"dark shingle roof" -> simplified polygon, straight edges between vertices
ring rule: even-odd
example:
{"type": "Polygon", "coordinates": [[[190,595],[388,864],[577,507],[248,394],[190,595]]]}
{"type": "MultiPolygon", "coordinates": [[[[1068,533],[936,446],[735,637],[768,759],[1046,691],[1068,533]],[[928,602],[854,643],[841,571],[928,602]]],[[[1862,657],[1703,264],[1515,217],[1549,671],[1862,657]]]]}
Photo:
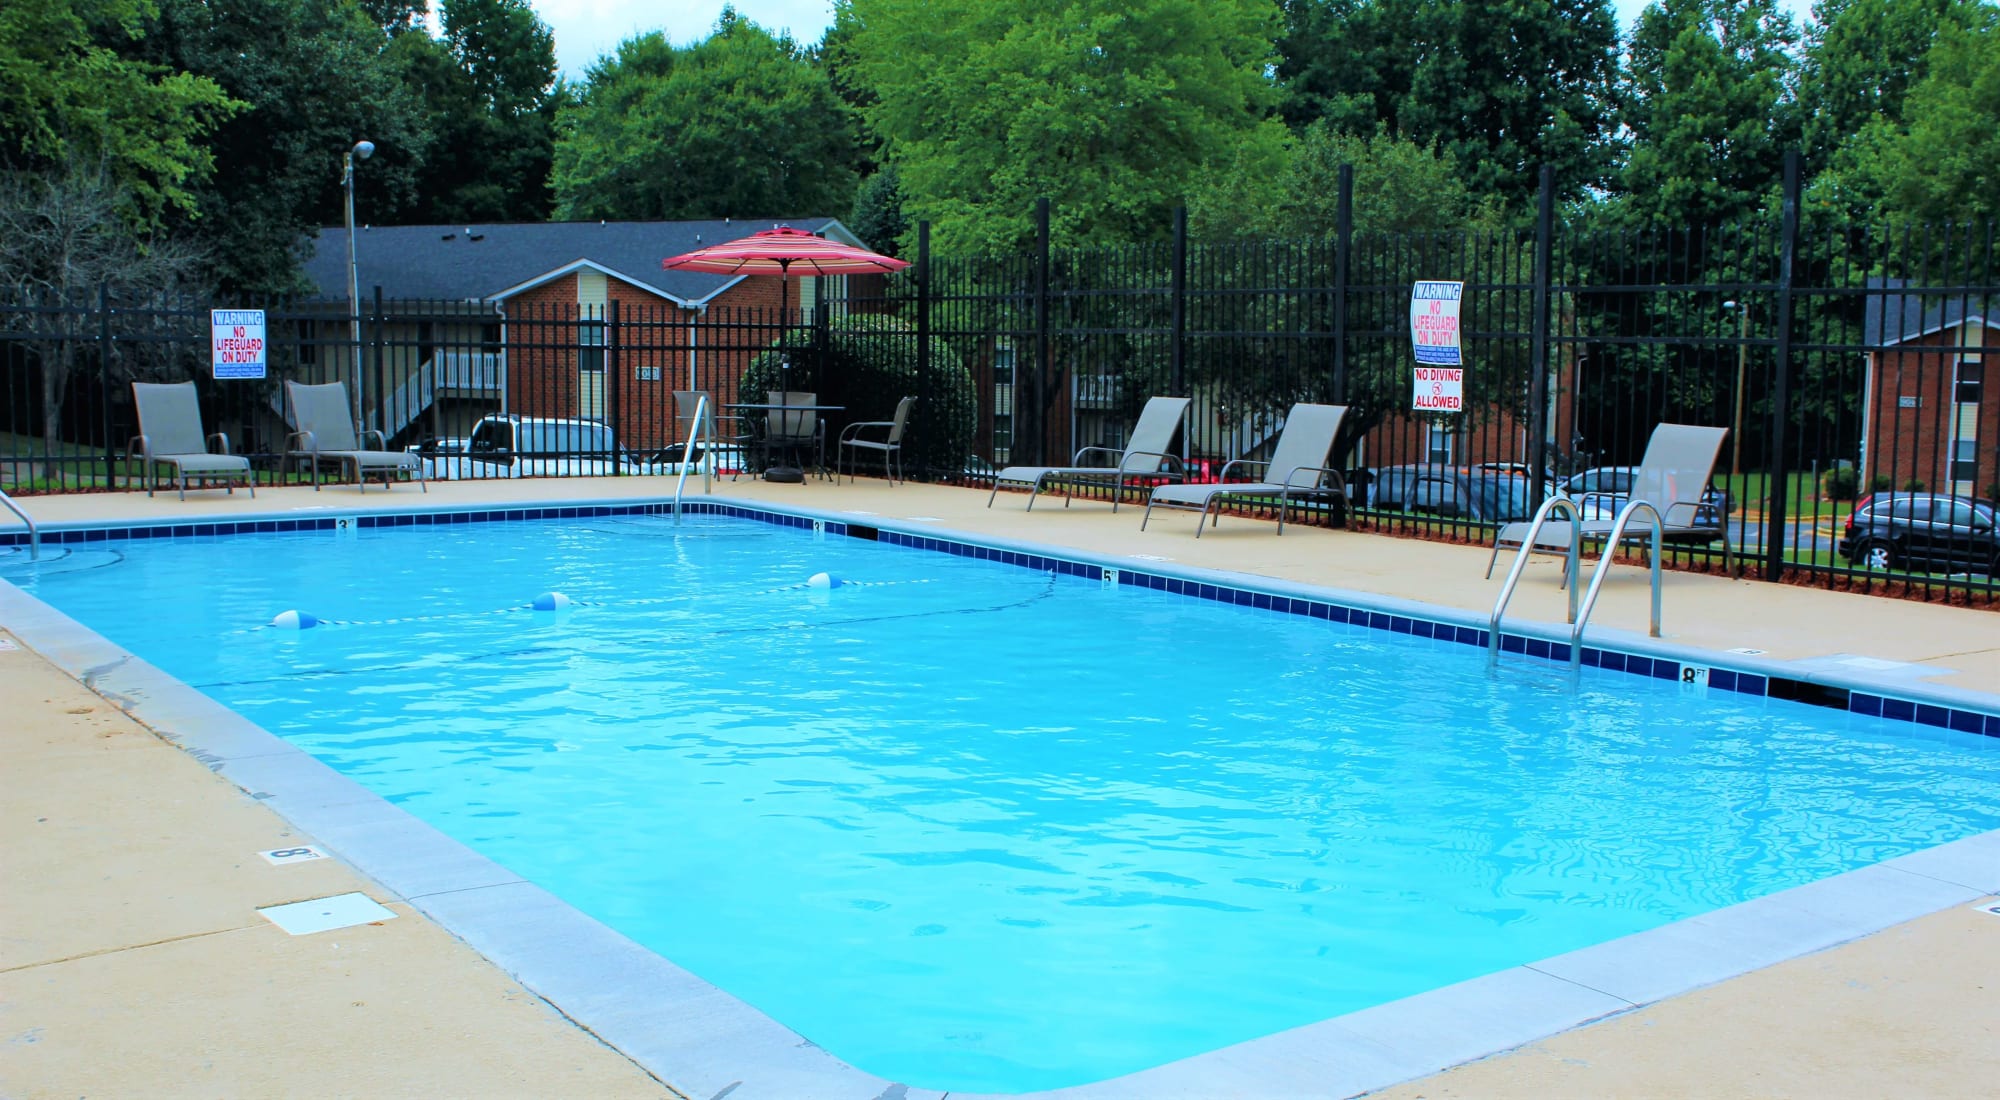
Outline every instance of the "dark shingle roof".
{"type": "Polygon", "coordinates": [[[1895,346],[1971,321],[1985,325],[1992,315],[1991,306],[1997,304],[1978,294],[1903,293],[1907,280],[1875,276],[1868,279],[1868,289],[1889,292],[1867,295],[1865,302],[1864,343],[1871,348],[1895,346]]]}
{"type": "MultiPolygon", "coordinates": [[[[660,222],[586,222],[356,227],[355,235],[359,293],[369,298],[378,284],[385,298],[409,300],[462,300],[494,298],[517,291],[585,261],[628,281],[688,303],[703,302],[743,277],[662,269],[661,260],[708,245],[736,239],[780,223],[772,220],[728,220],[660,222]]],[[[320,297],[343,300],[347,297],[345,227],[322,228],[316,241],[308,242],[304,271],[320,297]]],[[[861,243],[833,218],[789,219],[782,223],[851,243],[861,243]]]]}

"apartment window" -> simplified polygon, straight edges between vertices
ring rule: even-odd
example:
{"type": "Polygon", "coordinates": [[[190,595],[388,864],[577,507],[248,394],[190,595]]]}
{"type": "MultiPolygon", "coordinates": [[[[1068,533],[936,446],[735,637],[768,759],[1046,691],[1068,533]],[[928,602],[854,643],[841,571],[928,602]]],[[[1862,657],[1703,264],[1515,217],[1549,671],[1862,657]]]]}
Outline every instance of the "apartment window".
{"type": "Polygon", "coordinates": [[[1428,446],[1426,460],[1431,463],[1448,464],[1452,462],[1453,450],[1453,435],[1449,428],[1441,426],[1433,426],[1428,429],[1428,446]]]}
{"type": "Polygon", "coordinates": [[[1978,466],[1977,439],[1961,438],[1954,441],[1951,458],[1951,480],[1959,482],[1970,482],[1976,479],[1978,466]]]}
{"type": "Polygon", "coordinates": [[[1981,400],[1983,377],[1983,363],[1980,359],[1966,358],[1959,362],[1957,370],[1957,381],[1955,391],[1955,401],[1960,404],[1979,404],[1981,400]]]}
{"type": "Polygon", "coordinates": [[[579,322],[578,327],[578,350],[577,359],[579,375],[578,398],[578,416],[587,419],[603,419],[605,415],[605,325],[601,322],[579,322]]]}

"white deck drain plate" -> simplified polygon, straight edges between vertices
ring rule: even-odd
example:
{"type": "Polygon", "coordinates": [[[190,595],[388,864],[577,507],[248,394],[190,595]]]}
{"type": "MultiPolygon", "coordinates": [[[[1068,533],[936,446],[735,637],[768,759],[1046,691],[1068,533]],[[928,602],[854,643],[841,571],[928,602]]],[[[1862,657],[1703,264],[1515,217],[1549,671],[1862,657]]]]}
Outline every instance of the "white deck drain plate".
{"type": "Polygon", "coordinates": [[[396,914],[359,892],[257,909],[259,913],[290,934],[295,936],[348,927],[394,918],[396,914]]]}

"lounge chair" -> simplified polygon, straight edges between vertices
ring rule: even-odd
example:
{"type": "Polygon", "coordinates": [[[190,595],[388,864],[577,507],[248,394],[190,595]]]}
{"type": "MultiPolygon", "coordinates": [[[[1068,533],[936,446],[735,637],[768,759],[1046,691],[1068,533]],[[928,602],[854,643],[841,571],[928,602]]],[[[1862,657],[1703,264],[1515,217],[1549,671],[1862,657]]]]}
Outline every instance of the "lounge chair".
{"type": "MultiPolygon", "coordinates": [[[[1051,480],[1072,488],[1079,483],[1112,483],[1113,512],[1117,510],[1126,482],[1131,479],[1165,477],[1176,481],[1184,479],[1181,457],[1168,451],[1188,409],[1189,398],[1154,396],[1147,401],[1123,452],[1106,447],[1086,446],[1077,451],[1070,466],[1009,466],[995,474],[993,491],[989,495],[989,508],[1003,483],[1031,487],[1027,510],[1031,510],[1038,494],[1051,480]],[[1084,459],[1093,454],[1117,457],[1110,465],[1085,466],[1084,459]]],[[[1066,492],[1065,507],[1075,494],[1066,492]]]]}
{"type": "Polygon", "coordinates": [[[1204,523],[1219,524],[1222,503],[1232,498],[1278,498],[1278,534],[1282,534],[1285,519],[1294,495],[1335,495],[1347,499],[1343,474],[1325,465],[1348,407],[1301,403],[1290,408],[1269,462],[1238,458],[1229,462],[1221,469],[1221,483],[1156,486],[1150,496],[1141,531],[1145,530],[1155,505],[1201,511],[1195,535],[1200,538],[1204,523]],[[1262,467],[1264,479],[1252,482],[1229,482],[1229,476],[1240,467],[1262,467]]]}
{"type": "Polygon", "coordinates": [[[233,482],[241,479],[254,499],[255,489],[249,459],[229,453],[229,440],[224,432],[204,436],[195,384],[191,381],[169,384],[134,382],[132,388],[141,433],[132,440],[129,451],[141,458],[148,496],[154,495],[160,466],[171,467],[183,501],[190,479],[200,484],[220,480],[233,496],[233,482]],[[210,441],[219,441],[219,450],[210,450],[210,441]]]}
{"type": "Polygon", "coordinates": [[[902,468],[902,440],[910,413],[918,398],[906,395],[898,403],[891,421],[851,422],[842,431],[837,441],[835,472],[838,478],[842,454],[846,454],[850,483],[854,478],[860,450],[874,450],[882,453],[885,478],[893,485],[899,475],[906,481],[902,468]],[[882,439],[863,438],[864,433],[883,432],[882,439]]]}
{"type": "MultiPolygon", "coordinates": [[[[1725,571],[1733,570],[1727,515],[1704,499],[1719,451],[1729,429],[1663,423],[1654,429],[1641,463],[1634,473],[1630,494],[1618,506],[1621,512],[1634,501],[1645,501],[1657,509],[1661,517],[1663,542],[1703,545],[1722,540],[1725,571]]],[[[1564,518],[1545,523],[1529,552],[1567,554],[1572,527],[1564,518]]],[[[1515,521],[1499,528],[1486,575],[1490,578],[1502,547],[1523,547],[1533,523],[1515,521]]],[[[1610,536],[1616,517],[1585,519],[1580,524],[1582,540],[1602,542],[1610,536]]],[[[1627,526],[1624,542],[1650,540],[1651,523],[1642,521],[1627,526]]]]}
{"type": "Polygon", "coordinates": [[[320,470],[323,463],[333,462],[344,472],[350,467],[363,493],[369,473],[381,474],[386,487],[397,474],[412,473],[427,494],[421,458],[413,453],[386,450],[386,439],[376,430],[361,431],[353,417],[345,383],[306,384],[286,381],[286,396],[295,430],[287,439],[288,458],[310,464],[315,491],[320,488],[320,470]],[[363,447],[363,438],[374,436],[376,449],[363,447]]]}

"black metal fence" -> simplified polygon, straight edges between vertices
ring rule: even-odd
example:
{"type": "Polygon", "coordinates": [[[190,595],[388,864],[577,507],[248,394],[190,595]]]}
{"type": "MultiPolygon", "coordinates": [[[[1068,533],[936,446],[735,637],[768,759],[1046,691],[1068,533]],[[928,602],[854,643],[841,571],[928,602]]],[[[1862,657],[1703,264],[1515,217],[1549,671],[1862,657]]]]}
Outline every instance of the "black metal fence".
{"type": "MultiPolygon", "coordinates": [[[[1833,585],[1888,586],[1926,597],[1993,599],[1997,561],[1953,573],[1906,559],[1889,571],[1858,568],[1839,549],[1857,499],[1882,490],[2000,498],[2000,388],[1985,377],[2000,361],[2000,277],[1992,226],[1879,229],[1824,223],[1801,209],[1796,161],[1789,163],[1782,211],[1758,224],[1667,232],[1585,231],[1557,220],[1545,174],[1539,224],[1513,233],[1358,233],[1346,215],[1353,177],[1342,173],[1342,214],[1329,237],[1289,241],[1191,242],[1182,219],[1165,242],[1119,248],[1053,249],[996,257],[933,257],[921,229],[915,265],[890,279],[819,287],[806,318],[755,310],[685,311],[663,302],[364,303],[357,321],[342,302],[268,305],[269,376],[259,382],[212,378],[207,309],[95,300],[0,305],[0,485],[57,492],[132,483],[130,380],[195,379],[207,421],[270,478],[285,477],[283,379],[349,383],[361,420],[397,446],[459,456],[453,476],[648,472],[681,437],[672,391],[705,390],[721,404],[762,400],[766,389],[805,390],[842,409],[824,425],[830,441],[845,421],[887,419],[901,395],[919,397],[907,447],[911,473],[926,479],[976,481],[996,465],[1067,461],[1080,446],[1120,444],[1146,397],[1164,392],[1193,398],[1184,449],[1198,473],[1268,446],[1294,401],[1345,403],[1351,410],[1333,462],[1350,470],[1354,522],[1416,535],[1482,541],[1552,488],[1607,484],[1639,459],[1656,424],[1691,423],[1730,428],[1713,480],[1731,541],[1763,578],[1833,585]],[[1463,411],[1415,409],[1409,318],[1413,283],[1462,281],[1463,411]],[[482,420],[501,414],[608,424],[587,456],[570,447],[527,457],[582,460],[502,464],[467,447],[482,420]]],[[[1722,546],[1677,545],[1677,565],[1720,569],[1722,546]]]]}

